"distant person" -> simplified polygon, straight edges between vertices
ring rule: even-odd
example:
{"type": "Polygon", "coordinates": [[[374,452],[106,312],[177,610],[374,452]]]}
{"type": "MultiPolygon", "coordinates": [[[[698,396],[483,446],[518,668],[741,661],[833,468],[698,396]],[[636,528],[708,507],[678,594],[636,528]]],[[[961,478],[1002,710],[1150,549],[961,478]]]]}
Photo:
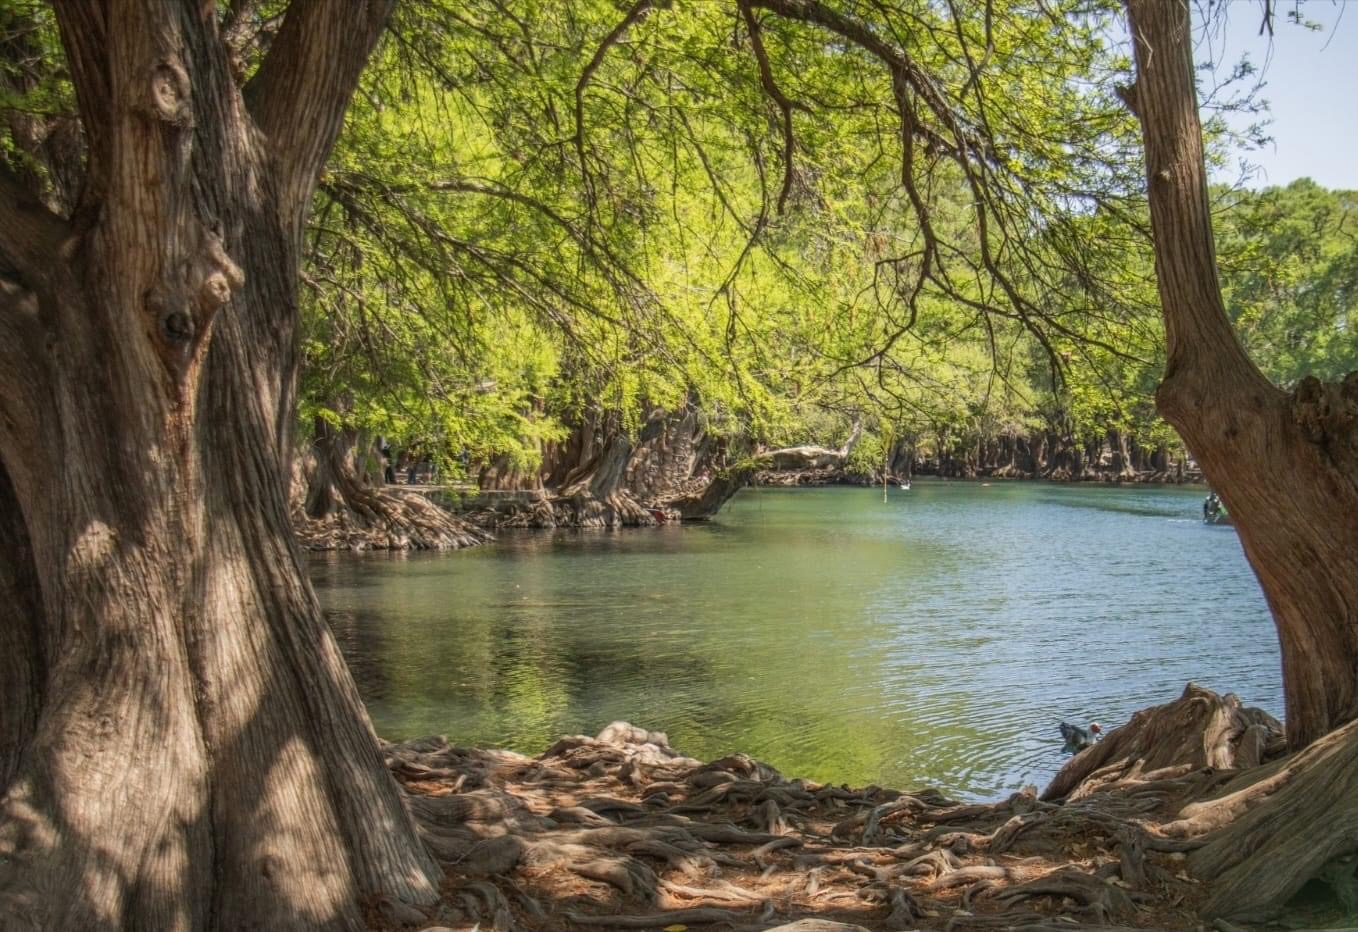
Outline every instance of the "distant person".
{"type": "Polygon", "coordinates": [[[417,483],[418,473],[418,462],[412,458],[407,470],[407,485],[414,485],[417,483]]]}
{"type": "Polygon", "coordinates": [[[1209,523],[1218,523],[1222,521],[1225,510],[1222,502],[1217,493],[1211,492],[1205,500],[1203,506],[1204,518],[1204,522],[1209,523]]]}
{"type": "Polygon", "coordinates": [[[382,447],[381,454],[384,465],[384,482],[387,484],[396,484],[396,476],[393,461],[393,453],[390,447],[382,447]]]}

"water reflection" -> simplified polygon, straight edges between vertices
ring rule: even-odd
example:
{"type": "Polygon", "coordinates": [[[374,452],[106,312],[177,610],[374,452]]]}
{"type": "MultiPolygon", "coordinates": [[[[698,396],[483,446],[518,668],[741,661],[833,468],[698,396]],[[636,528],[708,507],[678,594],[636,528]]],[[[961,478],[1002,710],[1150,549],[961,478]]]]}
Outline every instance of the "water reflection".
{"type": "Polygon", "coordinates": [[[1262,597],[1234,536],[1196,521],[1201,494],[1181,489],[920,482],[883,505],[874,489],[747,490],[714,525],[618,531],[507,534],[495,545],[446,556],[338,556],[314,563],[315,583],[380,733],[393,739],[442,731],[458,742],[540,750],[561,733],[592,732],[616,717],[667,730],[676,746],[702,758],[742,749],[797,775],[853,783],[934,784],[961,795],[991,797],[1050,776],[1061,762],[1056,720],[1117,722],[1148,702],[1171,698],[1190,679],[1239,694],[1279,715],[1281,700],[1276,642],[1262,597]]]}

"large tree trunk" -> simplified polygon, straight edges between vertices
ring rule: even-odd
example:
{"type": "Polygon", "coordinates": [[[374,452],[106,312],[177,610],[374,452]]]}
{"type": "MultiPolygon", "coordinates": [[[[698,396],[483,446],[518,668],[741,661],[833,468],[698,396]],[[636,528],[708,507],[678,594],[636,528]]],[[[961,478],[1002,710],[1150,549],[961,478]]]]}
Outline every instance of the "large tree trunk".
{"type": "Polygon", "coordinates": [[[360,446],[358,432],[350,428],[338,428],[322,418],[316,419],[309,458],[311,462],[303,491],[293,497],[293,526],[303,547],[310,550],[453,550],[475,545],[491,539],[485,533],[469,525],[419,491],[369,483],[359,462],[360,446]]]}
{"type": "Polygon", "coordinates": [[[640,502],[663,510],[664,514],[685,521],[703,521],[712,518],[754,476],[752,467],[729,465],[727,440],[707,434],[695,404],[691,403],[674,412],[654,411],[628,461],[625,480],[628,491],[640,502]]]}
{"type": "Polygon", "coordinates": [[[1140,118],[1144,134],[1157,274],[1168,340],[1167,372],[1156,396],[1160,412],[1179,432],[1230,510],[1246,554],[1259,579],[1275,619],[1281,645],[1289,742],[1298,749],[1358,716],[1358,460],[1358,373],[1350,374],[1341,385],[1327,385],[1308,377],[1290,394],[1273,387],[1245,355],[1228,322],[1218,284],[1192,62],[1190,13],[1185,0],[1128,0],[1139,78],[1125,96],[1140,118]]]}
{"type": "Polygon", "coordinates": [[[729,466],[712,471],[700,489],[668,498],[665,502],[665,507],[677,513],[682,521],[705,521],[713,518],[732,497],[749,483],[754,474],[753,468],[746,466],[729,466]]]}
{"type": "Polygon", "coordinates": [[[0,583],[7,618],[0,626],[7,708],[0,716],[0,910],[9,928],[360,928],[365,904],[434,902],[439,876],[384,765],[358,694],[320,614],[290,533],[286,488],[297,361],[297,258],[310,191],[389,4],[298,0],[244,98],[233,82],[211,5],[148,1],[96,4],[55,4],[89,145],[86,189],[72,221],[48,213],[10,179],[0,174],[0,248],[18,280],[0,291],[0,583]]]}
{"type": "Polygon", "coordinates": [[[8,616],[0,626],[0,793],[8,786],[18,770],[21,752],[31,740],[36,722],[43,676],[41,655],[38,646],[41,628],[42,596],[30,541],[8,473],[0,461],[0,601],[8,616]]]}
{"type": "Polygon", "coordinates": [[[1207,911],[1235,915],[1276,910],[1311,877],[1324,877],[1355,902],[1352,858],[1358,801],[1353,789],[1358,737],[1354,725],[1326,735],[1358,717],[1358,500],[1358,374],[1350,374],[1341,385],[1326,385],[1308,377],[1289,395],[1269,383],[1245,355],[1228,322],[1218,285],[1192,62],[1190,10],[1185,0],[1128,0],[1138,79],[1123,95],[1141,120],[1145,142],[1156,268],[1168,342],[1166,375],[1156,395],[1160,412],[1176,428],[1231,511],[1245,551],[1270,604],[1281,644],[1289,744],[1300,752],[1275,776],[1221,800],[1210,812],[1215,823],[1229,822],[1190,863],[1199,873],[1220,879],[1207,911]]]}
{"type": "Polygon", "coordinates": [[[543,480],[540,470],[526,471],[515,464],[506,453],[496,457],[482,467],[478,475],[478,487],[483,491],[540,491],[543,487],[543,480]]]}
{"type": "Polygon", "coordinates": [[[634,445],[618,426],[619,417],[611,413],[588,413],[565,441],[546,445],[541,469],[534,475],[523,474],[498,461],[484,468],[479,481],[483,491],[512,491],[537,493],[530,498],[507,498],[475,519],[494,526],[526,525],[535,527],[649,525],[672,520],[704,520],[713,516],[751,478],[751,469],[724,469],[725,444],[705,432],[697,407],[692,402],[675,411],[653,410],[634,445]]]}
{"type": "Polygon", "coordinates": [[[713,448],[714,440],[705,432],[696,406],[689,403],[673,413],[657,409],[650,415],[628,460],[624,479],[627,489],[639,500],[645,502],[660,502],[686,492],[696,491],[694,480],[706,464],[706,460],[713,448]]]}
{"type": "Polygon", "coordinates": [[[568,471],[552,503],[558,514],[558,523],[584,527],[612,527],[656,524],[656,519],[636,499],[626,485],[627,468],[633,448],[631,440],[622,431],[599,428],[590,431],[588,440],[582,441],[581,458],[568,471]]]}

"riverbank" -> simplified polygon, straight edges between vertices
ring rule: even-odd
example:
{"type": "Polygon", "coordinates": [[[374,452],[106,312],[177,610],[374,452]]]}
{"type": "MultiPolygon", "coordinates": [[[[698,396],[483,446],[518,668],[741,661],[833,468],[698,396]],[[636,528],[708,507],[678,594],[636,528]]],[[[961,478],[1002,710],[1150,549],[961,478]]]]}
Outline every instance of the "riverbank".
{"type": "MultiPolygon", "coordinates": [[[[442,904],[425,912],[394,907],[375,911],[375,924],[387,928],[435,923],[454,930],[771,929],[800,920],[846,923],[848,929],[945,930],[1215,929],[1230,932],[1245,928],[1219,885],[1195,871],[1197,852],[1210,850],[1219,822],[1184,823],[1183,815],[1269,771],[1278,781],[1281,731],[1267,715],[1191,685],[1178,700],[1146,711],[1070,761],[1043,794],[1030,787],[996,803],[960,804],[935,788],[903,792],[873,786],[857,789],[785,777],[771,766],[737,753],[704,764],[671,748],[666,735],[615,722],[595,737],[567,736],[535,758],[508,751],[453,748],[441,737],[386,746],[388,765],[405,788],[429,846],[448,869],[442,904]]],[[[1294,928],[1330,928],[1343,911],[1339,898],[1322,894],[1282,908],[1294,928]]]]}

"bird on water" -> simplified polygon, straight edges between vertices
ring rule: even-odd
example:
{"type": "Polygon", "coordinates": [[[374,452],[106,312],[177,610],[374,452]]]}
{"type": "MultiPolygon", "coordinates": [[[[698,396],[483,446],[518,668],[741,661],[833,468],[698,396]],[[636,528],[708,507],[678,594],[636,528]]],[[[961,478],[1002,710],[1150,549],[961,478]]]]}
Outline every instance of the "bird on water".
{"type": "Polygon", "coordinates": [[[1101,726],[1096,722],[1091,723],[1087,729],[1064,722],[1059,722],[1059,730],[1065,742],[1063,753],[1074,754],[1092,746],[1102,732],[1101,726]]]}

